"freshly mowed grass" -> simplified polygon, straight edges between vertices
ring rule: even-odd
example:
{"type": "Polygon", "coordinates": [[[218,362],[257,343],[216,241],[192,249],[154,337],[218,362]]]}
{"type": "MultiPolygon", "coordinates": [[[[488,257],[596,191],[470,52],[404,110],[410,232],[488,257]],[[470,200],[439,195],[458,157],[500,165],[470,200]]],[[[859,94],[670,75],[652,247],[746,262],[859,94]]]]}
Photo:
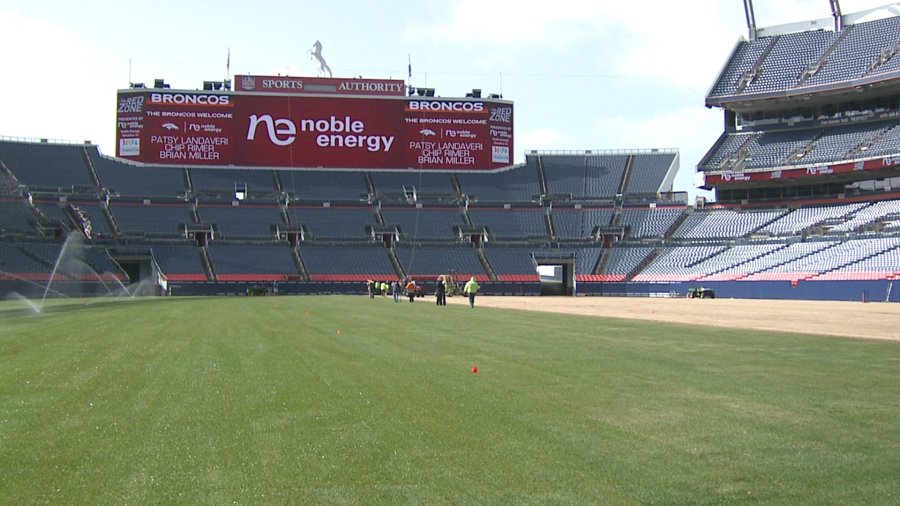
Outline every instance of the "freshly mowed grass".
{"type": "Polygon", "coordinates": [[[437,308],[431,300],[397,304],[388,299],[342,296],[56,300],[35,316],[18,303],[0,303],[0,503],[182,504],[395,504],[586,504],[707,504],[740,503],[825,504],[897,504],[900,497],[900,343],[842,339],[534,313],[453,305],[437,308]]]}

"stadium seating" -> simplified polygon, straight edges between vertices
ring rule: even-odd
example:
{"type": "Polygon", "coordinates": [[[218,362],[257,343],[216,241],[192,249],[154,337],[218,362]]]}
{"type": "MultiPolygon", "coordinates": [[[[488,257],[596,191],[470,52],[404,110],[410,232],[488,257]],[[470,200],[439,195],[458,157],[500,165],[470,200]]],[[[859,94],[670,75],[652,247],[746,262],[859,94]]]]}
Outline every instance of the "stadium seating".
{"type": "Polygon", "coordinates": [[[655,194],[659,192],[666,176],[674,164],[676,156],[674,153],[640,153],[633,156],[633,161],[626,187],[625,194],[655,194]]]}
{"type": "Polygon", "coordinates": [[[774,235],[797,235],[818,224],[826,223],[831,220],[840,220],[854,213],[865,206],[864,202],[852,204],[798,208],[787,213],[763,227],[759,232],[774,235]]]}
{"type": "Polygon", "coordinates": [[[32,232],[34,229],[33,223],[37,217],[32,210],[26,201],[22,199],[5,198],[0,200],[0,228],[3,232],[22,233],[32,232]]]}
{"type": "Polygon", "coordinates": [[[394,246],[396,256],[405,273],[410,276],[434,279],[441,274],[455,273],[458,280],[474,276],[480,281],[488,281],[489,277],[474,248],[466,245],[454,246],[431,246],[400,243],[394,246]]]}
{"type": "Polygon", "coordinates": [[[556,238],[560,240],[578,240],[590,238],[593,230],[598,227],[609,227],[615,210],[611,208],[580,208],[555,206],[552,210],[551,215],[555,228],[556,238]]]}
{"type": "MultiPolygon", "coordinates": [[[[134,236],[183,237],[183,225],[192,222],[188,205],[184,203],[171,203],[149,204],[115,201],[110,203],[109,209],[123,235],[134,236]]],[[[92,212],[92,223],[98,223],[99,221],[92,212]]]]}
{"type": "Polygon", "coordinates": [[[0,142],[0,159],[13,174],[19,183],[27,186],[33,190],[63,191],[72,192],[74,187],[95,187],[84,160],[85,147],[81,145],[40,144],[17,142],[0,142]]]}
{"type": "Polygon", "coordinates": [[[494,273],[499,281],[538,281],[539,279],[536,269],[536,265],[532,256],[532,248],[528,247],[521,247],[509,246],[503,247],[485,246],[484,253],[494,273]]]}
{"type": "Polygon", "coordinates": [[[545,260],[555,258],[559,259],[574,258],[575,274],[577,281],[598,281],[595,274],[602,250],[599,246],[587,245],[585,246],[565,246],[532,248],[531,252],[539,261],[539,263],[552,263],[545,260]]]}
{"type": "Polygon", "coordinates": [[[397,279],[397,274],[391,262],[387,249],[382,244],[352,245],[320,245],[304,244],[300,249],[300,254],[312,281],[349,281],[364,282],[368,279],[383,281],[397,279]]]}
{"type": "Polygon", "coordinates": [[[592,198],[611,198],[617,194],[624,176],[628,156],[623,154],[616,154],[600,155],[596,154],[580,155],[554,154],[542,154],[540,158],[547,184],[547,192],[549,196],[568,195],[575,199],[592,198]]]}
{"type": "Polygon", "coordinates": [[[245,191],[245,197],[255,196],[273,198],[277,192],[274,180],[274,173],[270,170],[256,169],[210,168],[193,168],[189,171],[192,184],[192,188],[195,195],[233,195],[237,191],[245,191]]]}
{"type": "Polygon", "coordinates": [[[292,170],[276,170],[276,174],[284,191],[291,195],[293,199],[308,202],[345,202],[360,201],[363,196],[368,194],[368,190],[363,172],[359,171],[292,170]]]}
{"type": "Polygon", "coordinates": [[[466,195],[470,201],[503,203],[529,202],[542,194],[537,168],[537,158],[528,156],[525,165],[494,173],[456,173],[462,194],[466,195]]]}
{"type": "MultiPolygon", "coordinates": [[[[94,201],[77,201],[69,200],[66,205],[74,213],[82,216],[86,223],[85,227],[90,229],[90,237],[96,239],[106,239],[111,238],[115,235],[101,203],[94,201]]],[[[134,234],[143,234],[142,225],[136,225],[137,229],[134,234]]]]}
{"type": "Polygon", "coordinates": [[[215,224],[220,235],[224,239],[229,240],[237,238],[273,238],[273,227],[283,222],[280,208],[273,205],[268,206],[244,204],[237,206],[230,204],[225,205],[217,204],[202,204],[197,207],[201,223],[206,224],[215,224]]]}
{"type": "Polygon", "coordinates": [[[701,281],[729,281],[738,279],[742,273],[746,272],[740,266],[769,254],[786,246],[781,243],[765,243],[763,244],[749,244],[735,245],[723,251],[714,257],[705,260],[695,265],[696,272],[704,274],[697,279],[701,281]]]}
{"type": "Polygon", "coordinates": [[[177,197],[186,193],[184,169],[175,167],[146,167],[130,164],[101,155],[95,146],[87,150],[93,167],[99,180],[101,187],[105,188],[113,195],[132,197],[177,197]]]}
{"type": "Polygon", "coordinates": [[[897,35],[900,31],[900,17],[894,17],[857,24],[845,29],[848,33],[829,56],[827,64],[815,75],[809,78],[806,84],[811,86],[848,81],[867,75],[885,73],[890,71],[892,67],[871,67],[883,50],[891,48],[898,43],[897,35]]]}
{"type": "Polygon", "coordinates": [[[52,263],[41,262],[35,258],[24,253],[12,243],[0,242],[0,279],[13,280],[40,281],[49,281],[52,270],[52,263]]]}
{"type": "Polygon", "coordinates": [[[543,208],[528,207],[524,208],[504,208],[500,207],[486,208],[469,206],[468,215],[473,225],[487,227],[491,234],[498,239],[508,239],[549,238],[545,220],[546,214],[543,208]]]}
{"type": "Polygon", "coordinates": [[[624,208],[623,210],[620,224],[629,227],[630,231],[630,237],[638,239],[643,238],[662,237],[677,221],[684,213],[685,207],[656,207],[652,208],[644,207],[639,208],[624,208]]]}
{"type": "Polygon", "coordinates": [[[874,121],[859,124],[821,128],[810,128],[785,131],[764,131],[752,133],[726,133],[699,164],[700,170],[743,170],[761,168],[773,168],[802,165],[831,163],[856,156],[875,157],[893,154],[900,150],[900,129],[897,121],[874,121]]]}
{"type": "Polygon", "coordinates": [[[833,233],[837,232],[841,233],[852,232],[884,219],[890,216],[900,217],[900,200],[888,200],[884,201],[875,202],[870,205],[858,208],[853,215],[841,223],[838,223],[832,226],[829,231],[833,233]]]}
{"type": "Polygon", "coordinates": [[[898,42],[896,36],[900,31],[900,17],[894,16],[883,19],[858,23],[846,27],[840,32],[813,30],[772,37],[761,37],[756,40],[740,42],[710,92],[707,99],[793,91],[800,93],[806,88],[841,85],[865,77],[889,74],[900,67],[900,63],[893,57],[883,65],[875,65],[885,51],[893,48],[898,42]]]}
{"type": "Polygon", "coordinates": [[[370,206],[360,207],[346,207],[332,206],[328,207],[314,206],[291,205],[287,210],[292,224],[305,226],[310,235],[309,239],[356,239],[367,238],[366,227],[376,224],[374,212],[370,206]]]}
{"type": "Polygon", "coordinates": [[[658,254],[640,273],[633,277],[633,281],[644,282],[656,282],[689,281],[695,280],[706,274],[695,267],[710,257],[717,255],[727,248],[723,246],[705,245],[699,246],[665,246],[658,249],[658,254]]]}
{"type": "Polygon", "coordinates": [[[852,248],[857,255],[845,258],[846,263],[832,270],[811,277],[812,280],[862,280],[883,279],[900,280],[900,263],[898,259],[900,255],[900,238],[887,238],[871,239],[853,242],[852,248]]]}
{"type": "MultiPolygon", "coordinates": [[[[14,192],[0,200],[0,278],[46,282],[61,245],[52,236],[85,227],[89,232],[88,247],[75,260],[90,268],[78,276],[99,281],[125,280],[123,271],[108,253],[123,244],[148,251],[163,278],[172,283],[262,283],[281,282],[345,283],[363,290],[366,279],[392,280],[405,274],[427,282],[441,274],[501,283],[537,283],[536,262],[573,261],[578,283],[649,283],[784,280],[900,280],[900,200],[837,202],[743,209],[738,206],[709,206],[702,210],[655,200],[677,159],[677,153],[583,154],[530,154],[526,164],[498,173],[420,173],[415,172],[243,170],[137,166],[100,155],[95,147],[32,145],[60,169],[83,171],[93,196],[58,183],[54,175],[33,179],[34,187],[57,188],[63,194],[26,196],[14,192]],[[272,233],[275,226],[303,232],[289,243],[272,233]],[[246,200],[235,199],[236,184],[249,190],[246,200]],[[185,228],[201,231],[190,243],[186,242],[185,228]],[[473,231],[487,229],[487,240],[482,243],[473,231]],[[395,230],[400,234],[382,239],[381,234],[395,230]],[[99,184],[90,183],[93,170],[99,184]],[[216,233],[203,238],[202,230],[216,233]]],[[[720,168],[733,162],[774,164],[838,157],[863,144],[870,153],[893,134],[900,143],[900,127],[892,120],[813,129],[726,134],[706,161],[720,168]]],[[[16,152],[8,144],[0,143],[0,153],[16,152]]],[[[8,158],[14,161],[27,156],[27,151],[8,158]]]]}
{"type": "Polygon", "coordinates": [[[454,233],[454,227],[459,227],[465,224],[462,211],[457,207],[435,207],[421,208],[408,206],[402,207],[387,207],[383,206],[380,211],[385,225],[390,226],[397,226],[405,238],[414,241],[419,240],[452,239],[458,235],[454,233]]]}
{"type": "Polygon", "coordinates": [[[289,247],[285,245],[276,246],[266,245],[238,244],[214,244],[208,248],[209,256],[218,281],[276,281],[299,280],[300,276],[289,247]]]}
{"type": "MultiPolygon", "coordinates": [[[[772,50],[768,55],[760,68],[759,78],[753,81],[744,89],[743,94],[767,93],[784,89],[797,83],[799,77],[809,64],[817,61],[824,52],[835,40],[838,36],[833,32],[817,30],[805,32],[787,34],[778,37],[772,50]]],[[[756,43],[769,43],[764,40],[756,43]]]]}
{"type": "Polygon", "coordinates": [[[202,250],[195,245],[189,244],[174,244],[158,243],[151,247],[152,256],[164,276],[170,281],[207,281],[207,276],[202,261],[202,250]]]}
{"type": "Polygon", "coordinates": [[[785,211],[781,210],[740,211],[730,209],[711,209],[709,210],[699,210],[689,215],[674,233],[673,237],[677,239],[709,239],[738,238],[746,236],[757,230],[783,215],[785,211]]]}
{"type": "Polygon", "coordinates": [[[629,275],[655,251],[655,247],[627,245],[619,245],[613,247],[609,250],[609,254],[605,268],[602,269],[600,274],[603,276],[603,281],[625,281],[629,275]]]}
{"type": "Polygon", "coordinates": [[[451,175],[444,173],[427,173],[420,171],[407,171],[403,172],[389,171],[373,171],[369,173],[374,187],[375,193],[378,197],[406,197],[406,191],[415,191],[417,198],[431,201],[452,199],[458,196],[455,189],[451,175]]]}

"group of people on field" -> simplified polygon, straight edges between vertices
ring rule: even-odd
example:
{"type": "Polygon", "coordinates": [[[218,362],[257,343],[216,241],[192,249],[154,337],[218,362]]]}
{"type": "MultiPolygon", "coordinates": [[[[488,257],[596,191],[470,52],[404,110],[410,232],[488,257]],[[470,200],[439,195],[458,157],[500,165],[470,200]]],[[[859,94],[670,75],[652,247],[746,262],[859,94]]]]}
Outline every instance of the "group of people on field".
{"type": "MultiPolygon", "coordinates": [[[[415,298],[421,293],[414,279],[410,278],[404,282],[401,280],[395,280],[389,284],[387,282],[370,280],[367,281],[367,292],[370,299],[380,294],[383,298],[389,293],[392,295],[395,303],[400,302],[400,297],[405,294],[408,298],[410,303],[414,302],[415,298]]],[[[436,280],[435,290],[436,302],[437,305],[446,305],[448,278],[444,275],[440,275],[436,280]]],[[[463,292],[468,298],[470,307],[474,308],[475,297],[480,287],[474,276],[464,285],[463,292]]]]}

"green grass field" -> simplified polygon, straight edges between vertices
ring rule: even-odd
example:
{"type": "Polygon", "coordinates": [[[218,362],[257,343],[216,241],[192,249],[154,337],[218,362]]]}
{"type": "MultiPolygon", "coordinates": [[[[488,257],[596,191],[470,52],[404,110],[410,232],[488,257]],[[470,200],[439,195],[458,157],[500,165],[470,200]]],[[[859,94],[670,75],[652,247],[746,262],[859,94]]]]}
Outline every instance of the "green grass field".
{"type": "Polygon", "coordinates": [[[441,308],[426,300],[413,304],[346,296],[161,298],[138,300],[68,300],[51,303],[37,316],[15,301],[0,304],[0,503],[111,504],[640,504],[780,503],[785,504],[897,504],[900,497],[900,343],[855,340],[532,313],[452,305],[441,308]]]}

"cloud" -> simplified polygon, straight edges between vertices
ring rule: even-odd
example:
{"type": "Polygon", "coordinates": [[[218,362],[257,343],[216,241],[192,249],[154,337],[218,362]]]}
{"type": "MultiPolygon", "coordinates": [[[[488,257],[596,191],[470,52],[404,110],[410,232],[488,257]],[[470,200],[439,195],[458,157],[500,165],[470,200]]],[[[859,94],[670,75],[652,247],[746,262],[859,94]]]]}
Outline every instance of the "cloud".
{"type": "Polygon", "coordinates": [[[561,149],[565,139],[562,133],[556,130],[547,128],[536,128],[523,132],[517,132],[516,137],[516,141],[517,145],[516,150],[521,153],[524,150],[542,150],[561,149]]]}
{"type": "Polygon", "coordinates": [[[590,0],[558,0],[552,3],[532,0],[459,0],[444,20],[409,28],[406,33],[408,38],[416,40],[428,40],[439,39],[468,45],[491,44],[514,44],[522,46],[557,44],[594,29],[593,22],[601,15],[604,8],[603,3],[590,0]]]}
{"type": "Polygon", "coordinates": [[[721,111],[692,106],[686,106],[656,114],[639,117],[629,116],[617,116],[600,119],[594,126],[592,131],[595,138],[603,139],[606,146],[625,149],[678,148],[680,153],[680,168],[675,181],[675,188],[683,191],[687,190],[692,197],[699,193],[693,186],[696,165],[715,141],[722,134],[721,119],[721,111]]]}
{"type": "Polygon", "coordinates": [[[97,62],[106,59],[71,30],[45,20],[35,20],[8,11],[0,15],[0,46],[5,48],[0,54],[0,68],[13,70],[0,81],[0,109],[3,113],[0,123],[0,135],[7,135],[68,140],[103,142],[111,151],[114,126],[110,118],[116,107],[110,95],[118,83],[109,69],[97,62]],[[107,104],[110,115],[98,114],[97,104],[107,104]],[[74,140],[71,132],[79,132],[82,137],[74,140]],[[15,48],[28,48],[21,51],[15,48]]]}

